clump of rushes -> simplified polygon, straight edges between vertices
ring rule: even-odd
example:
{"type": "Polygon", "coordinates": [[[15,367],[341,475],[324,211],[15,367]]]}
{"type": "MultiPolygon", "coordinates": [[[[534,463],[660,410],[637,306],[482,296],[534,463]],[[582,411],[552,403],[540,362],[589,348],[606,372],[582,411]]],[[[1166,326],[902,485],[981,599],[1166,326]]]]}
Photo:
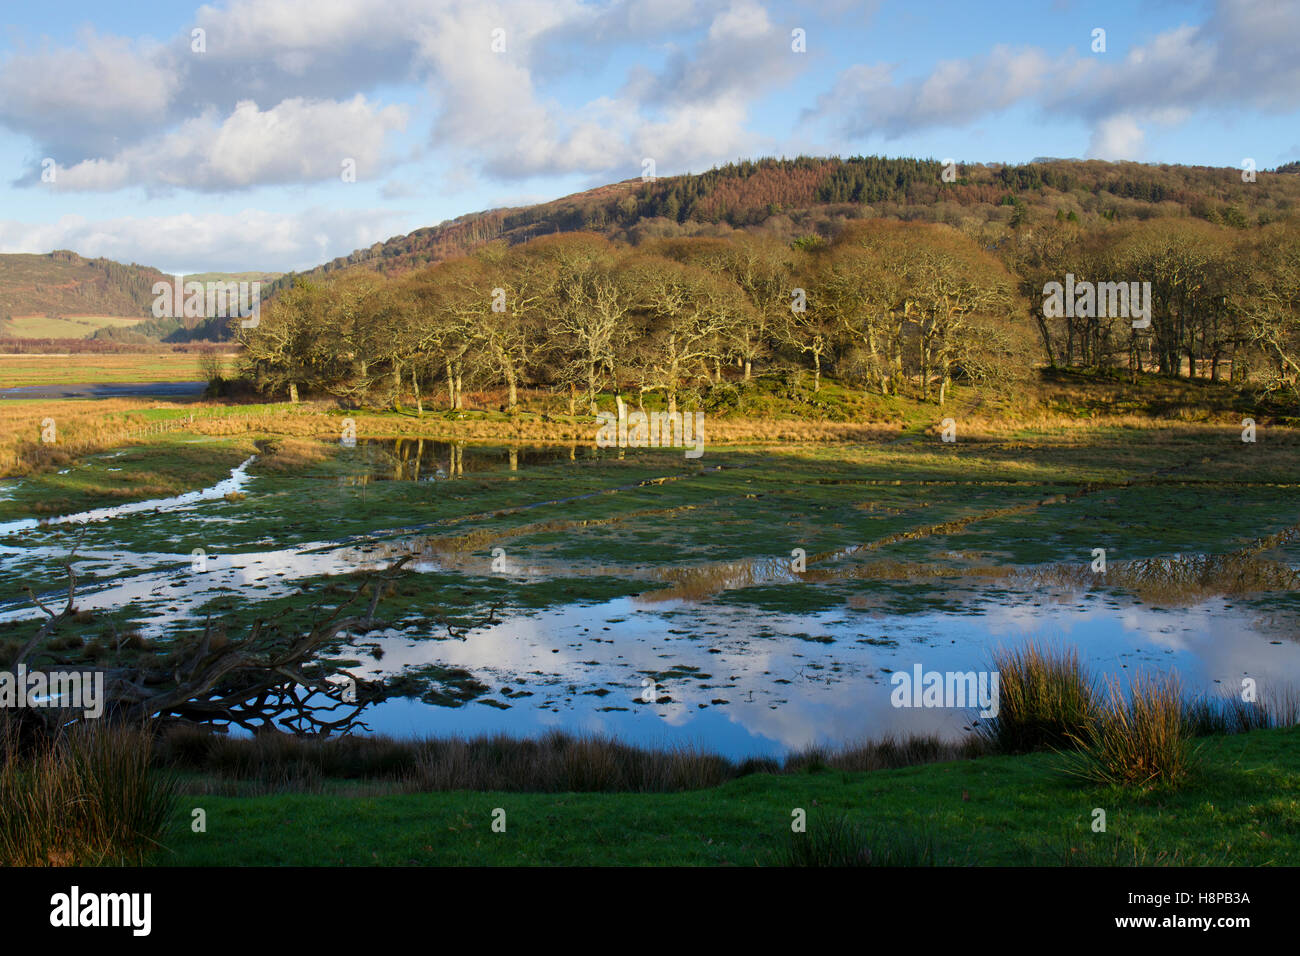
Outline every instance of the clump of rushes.
{"type": "Polygon", "coordinates": [[[1186,703],[1183,716],[1193,736],[1242,733],[1254,730],[1296,726],[1300,721],[1300,690],[1292,685],[1272,686],[1255,700],[1244,700],[1240,694],[1229,693],[1213,697],[1201,697],[1186,703]]]}
{"type": "Polygon", "coordinates": [[[987,741],[974,735],[955,741],[949,741],[933,735],[917,735],[908,737],[885,736],[879,740],[847,745],[837,748],[811,747],[787,756],[784,762],[785,772],[814,772],[833,770],[856,772],[906,767],[938,762],[973,758],[985,755],[991,750],[987,741]]]}
{"type": "Polygon", "coordinates": [[[1137,675],[1133,680],[1126,697],[1117,681],[1108,683],[1109,701],[1102,713],[1075,738],[1079,751],[1068,756],[1067,770],[1094,783],[1128,788],[1149,789],[1161,786],[1175,787],[1185,779],[1192,766],[1191,727],[1185,718],[1185,708],[1178,679],[1172,675],[1150,676],[1137,675]]]}
{"type": "Polygon", "coordinates": [[[843,815],[837,815],[823,822],[810,821],[807,831],[792,833],[781,860],[781,865],[796,867],[843,867],[888,866],[908,867],[936,865],[934,846],[928,836],[867,831],[843,815]]]}
{"type": "Polygon", "coordinates": [[[176,806],[176,785],[172,775],[150,768],[152,734],[148,728],[119,727],[96,721],[67,728],[55,737],[23,742],[16,720],[0,715],[0,866],[138,865],[157,849],[176,806]]]}
{"type": "Polygon", "coordinates": [[[1031,642],[1016,650],[1000,648],[993,653],[992,666],[999,676],[999,709],[996,717],[983,719],[976,724],[976,731],[997,751],[1010,754],[1024,753],[1044,749],[1058,750],[1075,746],[1075,739],[1095,720],[1100,709],[1096,683],[1083,666],[1075,649],[1053,649],[1031,642]]]}

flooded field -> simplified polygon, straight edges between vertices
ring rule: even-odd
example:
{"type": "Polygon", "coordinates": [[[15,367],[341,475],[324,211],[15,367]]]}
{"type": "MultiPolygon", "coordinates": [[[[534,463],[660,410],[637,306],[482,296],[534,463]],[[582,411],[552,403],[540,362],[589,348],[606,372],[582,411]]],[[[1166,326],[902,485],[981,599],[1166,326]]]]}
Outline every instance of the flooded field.
{"type": "MultiPolygon", "coordinates": [[[[39,478],[0,486],[0,641],[24,638],[43,614],[26,589],[50,607],[67,595],[62,563],[75,545],[78,627],[88,648],[109,633],[132,634],[161,646],[217,617],[230,635],[281,612],[323,613],[401,557],[409,559],[379,603],[379,627],[343,636],[330,651],[340,677],[386,682],[391,696],[364,714],[370,729],[395,734],[535,734],[551,728],[606,733],[643,744],[695,742],[731,756],[774,755],[815,743],[841,744],[889,733],[933,732],[956,737],[972,720],[974,709],[898,707],[890,699],[895,673],[986,670],[992,649],[1035,641],[1075,647],[1098,674],[1173,669],[1192,693],[1221,694],[1251,676],[1267,687],[1300,686],[1296,583],[1300,557],[1293,448],[1244,447],[1210,434],[1140,436],[1100,433],[1083,444],[1045,437],[995,443],[712,449],[698,462],[656,450],[610,450],[578,445],[491,447],[426,441],[262,443],[251,457],[238,442],[209,442],[203,454],[230,456],[226,479],[182,495],[65,514],[38,514],[39,478]]],[[[79,462],[64,481],[122,468],[121,452],[79,462]]]]}

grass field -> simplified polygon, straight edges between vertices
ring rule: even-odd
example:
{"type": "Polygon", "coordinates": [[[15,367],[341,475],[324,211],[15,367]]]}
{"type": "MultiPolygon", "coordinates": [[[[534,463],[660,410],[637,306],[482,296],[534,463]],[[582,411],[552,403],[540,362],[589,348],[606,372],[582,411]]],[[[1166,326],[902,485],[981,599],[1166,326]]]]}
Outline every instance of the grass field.
{"type": "Polygon", "coordinates": [[[90,338],[99,328],[129,328],[146,320],[144,316],[89,315],[69,315],[57,316],[35,315],[14,315],[8,324],[8,335],[19,338],[90,338]]]}
{"type": "Polygon", "coordinates": [[[154,353],[134,353],[78,354],[74,356],[0,353],[0,388],[50,384],[81,384],[202,380],[200,356],[193,353],[182,353],[168,350],[154,353]]]}
{"type": "MultiPolygon", "coordinates": [[[[1141,795],[1083,785],[1060,771],[1061,758],[1053,754],[995,757],[865,773],[822,771],[796,775],[754,774],[712,789],[668,794],[547,794],[451,792],[352,797],[330,792],[252,797],[184,796],[166,848],[152,859],[158,865],[744,865],[780,863],[792,839],[792,810],[807,810],[808,838],[841,816],[862,827],[868,845],[878,854],[895,845],[929,845],[937,865],[1300,865],[1300,730],[1293,728],[1202,740],[1198,775],[1182,790],[1141,795]],[[191,831],[194,808],[206,811],[206,833],[191,831]],[[505,810],[506,832],[492,831],[493,811],[505,810]],[[1092,831],[1096,808],[1106,811],[1105,833],[1092,831]]],[[[201,790],[203,781],[190,779],[187,787],[201,790]]]]}

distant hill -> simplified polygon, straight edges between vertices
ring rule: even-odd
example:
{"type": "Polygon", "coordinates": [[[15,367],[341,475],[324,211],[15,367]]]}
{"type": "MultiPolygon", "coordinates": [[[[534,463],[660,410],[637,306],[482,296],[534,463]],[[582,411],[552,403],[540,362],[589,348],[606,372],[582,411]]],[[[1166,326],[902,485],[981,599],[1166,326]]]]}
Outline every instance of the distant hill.
{"type": "MultiPolygon", "coordinates": [[[[172,276],[157,269],[136,264],[128,265],[104,258],[88,259],[70,251],[61,250],[46,254],[0,254],[0,336],[31,339],[62,338],[95,338],[134,343],[157,341],[177,342],[229,338],[225,320],[197,320],[155,319],[152,313],[154,283],[174,281],[172,276]]],[[[185,276],[186,281],[260,281],[269,285],[281,275],[272,271],[241,273],[205,273],[185,276]]]]}
{"type": "MultiPolygon", "coordinates": [[[[737,162],[702,173],[620,182],[533,206],[477,212],[393,238],[316,267],[302,275],[321,276],[350,268],[368,268],[392,275],[464,254],[495,239],[516,243],[549,233],[588,230],[633,243],[647,237],[695,234],[723,235],[737,229],[762,230],[792,241],[802,236],[829,236],[850,219],[878,217],[940,221],[976,232],[986,223],[1015,223],[1062,216],[1088,220],[1190,216],[1246,229],[1300,211],[1300,176],[1290,175],[1296,164],[1256,173],[1256,182],[1243,182],[1241,169],[1042,158],[1025,165],[957,164],[949,183],[944,177],[945,165],[933,160],[876,157],[832,158],[801,157],[737,162]]],[[[268,296],[294,280],[291,272],[263,291],[268,296]]]]}
{"type": "Polygon", "coordinates": [[[57,316],[111,316],[149,318],[153,296],[151,290],[154,283],[169,278],[159,270],[135,264],[127,265],[103,258],[87,259],[71,251],[61,250],[46,254],[0,254],[0,319],[22,315],[57,316]]]}

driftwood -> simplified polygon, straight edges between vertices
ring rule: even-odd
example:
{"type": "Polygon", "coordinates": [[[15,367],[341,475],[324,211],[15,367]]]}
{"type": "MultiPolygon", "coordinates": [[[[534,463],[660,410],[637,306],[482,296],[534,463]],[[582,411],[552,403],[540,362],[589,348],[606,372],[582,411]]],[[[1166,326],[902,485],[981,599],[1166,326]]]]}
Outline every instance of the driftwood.
{"type": "MultiPolygon", "coordinates": [[[[134,723],[152,721],[234,725],[255,732],[281,730],[299,734],[325,735],[369,728],[358,719],[365,708],[388,697],[383,681],[364,681],[341,669],[329,675],[316,654],[343,632],[363,633],[384,625],[375,616],[386,586],[413,556],[408,554],[361,583],[347,600],[318,621],[320,601],[309,608],[314,620],[304,633],[283,621],[290,614],[300,619],[302,610],[284,610],[269,620],[255,620],[244,637],[230,641],[209,615],[201,637],[186,643],[178,639],[169,656],[98,667],[69,662],[45,645],[77,612],[75,605],[77,579],[72,563],[80,537],[63,564],[69,580],[66,601],[61,611],[51,610],[28,588],[32,600],[48,617],[18,652],[11,665],[32,665],[37,658],[51,662],[48,667],[104,675],[105,719],[134,723]],[[363,611],[344,616],[369,586],[369,604],[363,611]]],[[[497,604],[482,618],[460,628],[440,620],[451,636],[462,639],[471,628],[496,622],[497,604]]],[[[116,648],[120,653],[124,641],[109,618],[116,648]]],[[[64,723],[66,714],[53,719],[64,723]]]]}

